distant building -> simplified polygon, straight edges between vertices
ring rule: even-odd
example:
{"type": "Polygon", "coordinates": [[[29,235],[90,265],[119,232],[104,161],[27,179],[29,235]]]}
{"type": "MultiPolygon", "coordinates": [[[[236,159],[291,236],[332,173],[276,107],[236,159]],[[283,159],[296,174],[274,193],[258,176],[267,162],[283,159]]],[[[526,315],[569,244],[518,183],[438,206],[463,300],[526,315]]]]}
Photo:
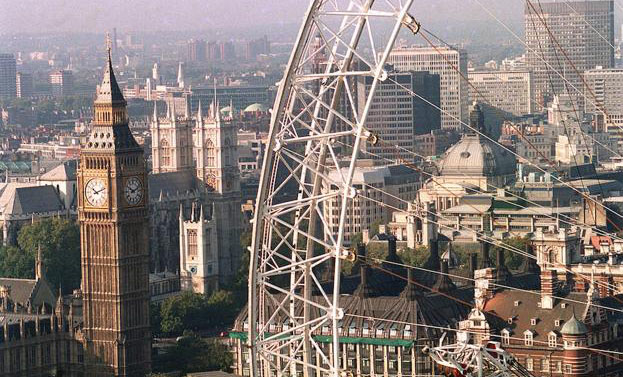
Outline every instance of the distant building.
{"type": "Polygon", "coordinates": [[[607,68],[614,67],[614,51],[610,45],[614,45],[614,0],[602,0],[598,1],[573,1],[543,2],[537,5],[525,2],[525,22],[526,62],[528,69],[532,71],[535,87],[535,98],[542,104],[553,95],[565,93],[567,87],[580,104],[584,103],[582,96],[573,89],[566,86],[565,79],[578,90],[582,90],[581,75],[587,70],[600,66],[607,68]],[[558,70],[560,74],[552,74],[552,69],[558,70]]]}
{"type": "Polygon", "coordinates": [[[52,89],[52,95],[56,97],[69,96],[73,94],[73,72],[69,70],[58,70],[50,73],[49,77],[49,81],[52,89]]]}
{"type": "MultiPolygon", "coordinates": [[[[425,101],[440,107],[440,76],[426,72],[409,71],[390,74],[389,80],[378,83],[368,115],[366,125],[367,129],[376,134],[383,142],[375,145],[365,144],[364,148],[371,153],[370,158],[379,158],[392,161],[398,160],[411,162],[416,158],[412,153],[415,149],[414,139],[416,135],[428,134],[433,130],[439,129],[441,125],[441,118],[440,111],[425,101]],[[412,95],[413,92],[417,93],[422,98],[412,95]],[[396,149],[393,145],[397,145],[404,149],[396,149]]],[[[366,104],[364,100],[367,96],[373,81],[373,77],[364,77],[357,84],[358,111],[362,112],[366,104]]]]}
{"type": "Polygon", "coordinates": [[[534,112],[533,100],[534,102],[532,78],[530,71],[469,71],[469,91],[471,99],[486,102],[493,107],[518,116],[526,114],[530,114],[534,112]]]}
{"type": "Polygon", "coordinates": [[[596,128],[603,129],[607,131],[617,142],[619,150],[623,147],[623,94],[620,89],[623,85],[623,69],[606,69],[599,67],[584,72],[584,78],[586,82],[585,95],[590,99],[585,104],[584,109],[586,113],[593,113],[596,117],[596,128]]]}
{"type": "Polygon", "coordinates": [[[194,114],[197,110],[200,101],[204,105],[212,103],[215,99],[215,96],[222,101],[232,105],[236,109],[242,110],[253,104],[260,104],[265,106],[272,105],[273,97],[273,89],[267,85],[246,85],[242,86],[216,86],[216,88],[210,86],[200,87],[193,87],[190,91],[189,101],[191,105],[191,109],[194,114]]]}
{"type": "MultiPolygon", "coordinates": [[[[392,165],[381,167],[357,167],[354,173],[352,185],[358,190],[358,200],[354,200],[347,211],[347,221],[344,228],[344,243],[350,245],[353,236],[367,232],[373,223],[384,224],[391,219],[391,213],[388,208],[406,209],[406,203],[414,200],[421,185],[420,173],[406,165],[392,165]]],[[[323,209],[328,221],[328,227],[336,237],[339,223],[338,209],[342,203],[338,197],[327,201],[323,209]]],[[[329,179],[338,180],[341,173],[333,169],[329,174],[329,179]]]]}
{"type": "Polygon", "coordinates": [[[29,98],[33,96],[34,92],[33,81],[33,77],[31,73],[18,72],[16,78],[16,92],[18,98],[29,98]]]}
{"type": "Polygon", "coordinates": [[[207,60],[207,45],[205,40],[198,39],[198,40],[192,39],[187,42],[188,48],[188,61],[197,62],[201,62],[207,60]]]}
{"type": "Polygon", "coordinates": [[[270,53],[270,42],[265,34],[263,38],[255,39],[247,42],[246,46],[245,53],[246,60],[251,61],[256,59],[260,55],[266,55],[270,53]]]}
{"type": "MultiPolygon", "coordinates": [[[[414,47],[410,48],[397,48],[392,51],[387,59],[387,63],[392,65],[396,69],[400,71],[426,71],[440,76],[440,102],[442,111],[441,116],[441,127],[459,130],[463,127],[461,122],[467,123],[469,118],[469,111],[468,107],[469,101],[468,82],[461,76],[468,77],[467,66],[467,55],[466,51],[445,47],[440,47],[436,49],[425,47],[414,47]]],[[[431,106],[428,110],[434,110],[431,106]]]]}
{"type": "Polygon", "coordinates": [[[10,99],[15,98],[17,94],[16,87],[16,61],[13,54],[6,54],[2,53],[4,54],[0,54],[0,99],[10,99]]]}

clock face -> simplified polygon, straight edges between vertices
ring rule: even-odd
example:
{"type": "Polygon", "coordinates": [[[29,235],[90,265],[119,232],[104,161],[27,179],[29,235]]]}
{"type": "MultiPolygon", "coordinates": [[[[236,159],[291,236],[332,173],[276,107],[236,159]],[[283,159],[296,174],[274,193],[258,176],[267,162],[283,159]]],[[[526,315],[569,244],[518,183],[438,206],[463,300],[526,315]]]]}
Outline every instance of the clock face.
{"type": "Polygon", "coordinates": [[[132,205],[136,205],[140,203],[143,198],[143,184],[141,180],[137,177],[131,177],[126,180],[124,191],[124,196],[128,204],[132,205]]]}
{"type": "Polygon", "coordinates": [[[89,180],[85,189],[85,196],[88,203],[92,206],[98,207],[106,204],[108,196],[108,191],[107,186],[104,180],[97,178],[89,180]]]}

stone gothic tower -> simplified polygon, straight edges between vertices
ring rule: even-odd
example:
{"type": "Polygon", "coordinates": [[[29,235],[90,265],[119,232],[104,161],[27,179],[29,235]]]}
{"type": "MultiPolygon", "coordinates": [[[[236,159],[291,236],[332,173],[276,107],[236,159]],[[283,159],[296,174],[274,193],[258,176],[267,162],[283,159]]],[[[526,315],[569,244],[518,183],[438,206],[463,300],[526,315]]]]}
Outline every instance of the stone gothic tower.
{"type": "Polygon", "coordinates": [[[192,206],[190,218],[186,220],[182,206],[180,206],[180,216],[179,220],[180,232],[180,279],[181,289],[203,294],[209,294],[218,288],[218,278],[219,272],[218,267],[219,256],[217,242],[216,220],[213,215],[208,216],[204,211],[204,206],[196,202],[192,206]]]}
{"type": "Polygon", "coordinates": [[[196,172],[197,177],[204,182],[208,193],[208,198],[214,203],[214,217],[217,221],[217,228],[219,255],[219,271],[222,282],[228,281],[237,271],[241,255],[239,238],[243,230],[241,207],[240,174],[238,164],[237,137],[237,129],[232,118],[221,118],[219,103],[216,99],[211,104],[208,114],[204,116],[201,104],[199,104],[194,131],[194,141],[196,172]]]}
{"type": "Polygon", "coordinates": [[[109,47],[104,77],[94,103],[94,120],[91,133],[81,148],[78,175],[79,221],[80,225],[85,359],[87,376],[143,376],[149,373],[151,360],[151,339],[149,319],[149,268],[146,167],[142,149],[136,142],[129,129],[126,102],[116,81],[112,65],[109,47]]]}
{"type": "Polygon", "coordinates": [[[175,106],[175,102],[173,99],[167,109],[167,114],[166,118],[158,118],[157,105],[154,101],[154,111],[151,122],[150,127],[152,138],[152,173],[158,173],[173,172],[192,169],[193,165],[192,151],[193,147],[192,136],[192,121],[187,117],[180,118],[176,115],[175,106]]]}

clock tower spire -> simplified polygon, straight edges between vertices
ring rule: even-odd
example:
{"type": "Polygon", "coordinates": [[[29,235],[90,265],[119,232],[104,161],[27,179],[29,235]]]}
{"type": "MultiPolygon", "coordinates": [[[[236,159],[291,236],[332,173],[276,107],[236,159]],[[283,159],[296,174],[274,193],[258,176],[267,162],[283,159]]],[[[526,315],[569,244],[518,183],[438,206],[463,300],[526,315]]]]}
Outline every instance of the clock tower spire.
{"type": "Polygon", "coordinates": [[[138,145],[129,128],[126,102],[116,80],[112,64],[110,40],[108,39],[106,64],[102,81],[97,91],[97,97],[94,103],[94,118],[90,133],[81,147],[78,174],[78,197],[81,246],[82,282],[86,367],[89,376],[144,376],[150,371],[151,337],[149,323],[149,272],[146,169],[142,146],[138,145]]]}

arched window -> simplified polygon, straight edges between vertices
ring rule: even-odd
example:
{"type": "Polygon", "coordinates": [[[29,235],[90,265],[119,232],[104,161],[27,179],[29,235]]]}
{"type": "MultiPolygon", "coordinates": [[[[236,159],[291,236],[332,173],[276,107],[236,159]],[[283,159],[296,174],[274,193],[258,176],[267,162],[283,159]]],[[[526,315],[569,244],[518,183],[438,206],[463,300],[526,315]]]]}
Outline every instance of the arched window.
{"type": "Polygon", "coordinates": [[[197,254],[197,234],[196,230],[188,230],[188,255],[191,256],[196,256],[197,254]]]}
{"type": "Polygon", "coordinates": [[[160,166],[163,167],[169,167],[171,163],[171,151],[169,143],[167,139],[162,139],[160,142],[160,166]]]}
{"type": "Polygon", "coordinates": [[[226,166],[230,166],[231,164],[231,154],[230,147],[231,143],[229,138],[225,138],[224,143],[224,165],[226,166]]]}
{"type": "Polygon", "coordinates": [[[206,165],[210,167],[215,167],[216,165],[216,153],[214,145],[211,139],[208,139],[206,143],[206,165]]]}

